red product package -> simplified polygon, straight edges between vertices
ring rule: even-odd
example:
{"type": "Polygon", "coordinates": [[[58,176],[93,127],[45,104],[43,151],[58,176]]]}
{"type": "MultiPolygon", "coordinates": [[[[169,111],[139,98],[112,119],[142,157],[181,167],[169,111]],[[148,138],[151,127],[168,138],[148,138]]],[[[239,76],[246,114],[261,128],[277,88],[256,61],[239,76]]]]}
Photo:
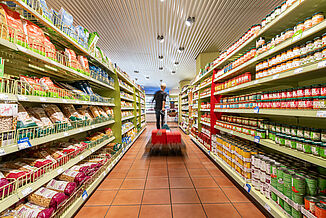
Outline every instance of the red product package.
{"type": "Polygon", "coordinates": [[[88,59],[86,57],[82,56],[78,56],[78,60],[81,66],[84,71],[89,72],[90,70],[89,71],[89,66],[88,59]]]}
{"type": "Polygon", "coordinates": [[[23,82],[25,82],[29,84],[32,88],[36,90],[43,91],[42,87],[41,87],[39,83],[32,78],[28,77],[29,76],[20,75],[20,80],[23,82]]]}
{"type": "Polygon", "coordinates": [[[0,4],[0,5],[4,10],[6,15],[7,23],[8,27],[9,25],[9,35],[12,41],[13,39],[18,40],[13,42],[19,44],[23,45],[26,41],[26,36],[24,32],[23,25],[19,13],[12,10],[8,8],[9,7],[3,4],[0,4]]]}
{"type": "Polygon", "coordinates": [[[70,49],[66,48],[65,50],[65,54],[68,58],[68,63],[70,67],[77,69],[82,69],[80,64],[79,63],[77,59],[77,57],[74,51],[70,49]]]}
{"type": "Polygon", "coordinates": [[[46,57],[47,57],[53,60],[57,60],[56,53],[56,49],[55,47],[50,40],[48,36],[45,36],[43,39],[44,49],[45,47],[45,53],[46,57]]]}
{"type": "Polygon", "coordinates": [[[39,206],[46,208],[52,208],[56,209],[60,207],[65,201],[68,198],[64,193],[55,191],[44,187],[41,187],[36,191],[28,196],[28,201],[39,206]]]}
{"type": "Polygon", "coordinates": [[[54,208],[45,208],[28,202],[24,204],[22,204],[20,205],[13,210],[14,212],[14,216],[12,217],[23,217],[40,218],[50,218],[52,215],[54,211],[54,208]]]}
{"type": "Polygon", "coordinates": [[[77,185],[81,185],[86,179],[86,175],[83,173],[79,172],[69,169],[67,170],[58,177],[61,180],[71,182],[75,182],[77,185]]]}
{"type": "Polygon", "coordinates": [[[36,25],[30,21],[26,20],[23,20],[23,26],[25,33],[28,37],[27,42],[28,40],[28,45],[33,49],[37,50],[43,53],[45,53],[45,49],[43,44],[44,38],[44,33],[41,28],[36,25]]]}
{"type": "Polygon", "coordinates": [[[10,181],[5,178],[3,178],[4,176],[0,171],[0,194],[1,198],[3,195],[4,197],[11,193],[13,189],[13,183],[12,185],[8,185],[10,184],[10,181]]]}
{"type": "Polygon", "coordinates": [[[43,78],[39,79],[38,83],[42,86],[42,88],[48,91],[49,90],[51,90],[51,88],[56,88],[56,87],[52,81],[49,77],[41,77],[43,78]]]}
{"type": "Polygon", "coordinates": [[[74,182],[61,181],[53,179],[47,184],[46,188],[60,192],[61,192],[69,196],[72,194],[73,194],[77,187],[77,184],[74,182]]]}

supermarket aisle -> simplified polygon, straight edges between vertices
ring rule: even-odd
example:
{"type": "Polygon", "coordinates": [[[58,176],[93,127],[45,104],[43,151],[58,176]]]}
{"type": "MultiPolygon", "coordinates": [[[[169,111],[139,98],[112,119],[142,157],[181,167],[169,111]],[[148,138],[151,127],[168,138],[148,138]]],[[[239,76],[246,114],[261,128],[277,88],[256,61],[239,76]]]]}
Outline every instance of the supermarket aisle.
{"type": "Polygon", "coordinates": [[[196,218],[207,217],[248,217],[252,218],[264,216],[233,184],[200,150],[191,140],[189,136],[183,135],[183,138],[187,145],[187,157],[152,157],[144,156],[144,147],[149,137],[154,125],[148,125],[146,130],[140,137],[110,174],[106,178],[95,193],[91,196],[84,206],[79,212],[76,217],[80,218],[103,217],[118,218],[131,217],[148,217],[152,218],[159,217],[165,218],[172,217],[179,218],[183,217],[188,218],[192,217],[196,218]]]}

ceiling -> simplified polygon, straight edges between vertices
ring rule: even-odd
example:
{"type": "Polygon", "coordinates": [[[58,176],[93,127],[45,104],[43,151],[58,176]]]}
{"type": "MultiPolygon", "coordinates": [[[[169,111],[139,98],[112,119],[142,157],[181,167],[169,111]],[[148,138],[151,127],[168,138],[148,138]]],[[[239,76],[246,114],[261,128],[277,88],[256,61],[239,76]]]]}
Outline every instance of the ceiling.
{"type": "Polygon", "coordinates": [[[90,31],[97,31],[101,37],[97,45],[107,54],[110,59],[133,78],[138,78],[137,83],[146,86],[158,86],[162,79],[171,88],[177,87],[180,80],[191,79],[196,75],[196,57],[203,52],[216,52],[224,50],[235,41],[252,25],[257,23],[284,0],[166,0],[162,1],[157,0],[47,0],[48,6],[58,10],[62,6],[74,16],[74,25],[82,25],[90,31]],[[194,16],[196,20],[192,27],[185,26],[185,20],[190,16],[194,16]],[[156,37],[160,34],[164,36],[164,43],[159,43],[156,37]],[[176,50],[180,47],[185,47],[184,52],[180,53],[176,50]],[[163,61],[159,60],[158,55],[163,55],[163,61]],[[178,66],[173,65],[175,61],[179,62],[178,66]],[[173,76],[171,71],[177,71],[173,76]],[[144,77],[149,76],[149,81],[144,77]],[[138,75],[133,71],[139,71],[138,75]],[[163,66],[163,70],[158,69],[163,66]]]}

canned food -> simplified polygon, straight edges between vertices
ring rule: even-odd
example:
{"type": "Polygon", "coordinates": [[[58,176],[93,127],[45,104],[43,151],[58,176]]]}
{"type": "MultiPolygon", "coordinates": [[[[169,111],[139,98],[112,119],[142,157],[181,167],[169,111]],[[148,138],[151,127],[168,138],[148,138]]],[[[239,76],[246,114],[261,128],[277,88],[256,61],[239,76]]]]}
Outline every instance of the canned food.
{"type": "Polygon", "coordinates": [[[315,210],[316,208],[315,215],[319,218],[326,218],[326,204],[318,203],[316,203],[316,205],[315,210]]]}
{"type": "Polygon", "coordinates": [[[296,204],[303,205],[304,203],[304,195],[302,194],[298,194],[294,192],[292,192],[292,198],[293,202],[298,203],[296,204]]]}
{"type": "Polygon", "coordinates": [[[307,196],[304,198],[305,208],[305,209],[309,211],[314,214],[315,214],[315,207],[316,203],[319,203],[319,199],[316,197],[311,196],[307,196]]]}
{"type": "Polygon", "coordinates": [[[292,212],[292,207],[286,202],[284,202],[284,206],[283,207],[285,211],[289,214],[293,213],[292,212]]]}
{"type": "Polygon", "coordinates": [[[305,179],[304,177],[296,175],[295,174],[292,178],[292,189],[294,193],[299,194],[305,194],[306,192],[305,187],[306,189],[305,179]]]}
{"type": "Polygon", "coordinates": [[[311,196],[315,196],[317,193],[317,181],[318,181],[316,177],[310,176],[305,176],[306,186],[306,194],[311,196]]]}
{"type": "Polygon", "coordinates": [[[326,204],[326,196],[317,196],[318,199],[320,203],[326,204]]]}
{"type": "Polygon", "coordinates": [[[319,193],[321,193],[326,196],[326,177],[324,176],[319,176],[318,179],[318,189],[319,193]]]}
{"type": "Polygon", "coordinates": [[[302,218],[302,215],[301,211],[299,211],[292,207],[292,217],[295,218],[302,218]]]}

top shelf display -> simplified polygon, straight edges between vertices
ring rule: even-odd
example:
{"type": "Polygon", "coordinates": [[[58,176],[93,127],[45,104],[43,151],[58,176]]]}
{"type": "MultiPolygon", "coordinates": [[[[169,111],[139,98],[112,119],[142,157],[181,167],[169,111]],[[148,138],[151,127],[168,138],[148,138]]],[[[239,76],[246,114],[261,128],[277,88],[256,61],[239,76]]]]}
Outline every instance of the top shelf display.
{"type": "Polygon", "coordinates": [[[309,16],[313,15],[317,11],[325,11],[326,7],[326,1],[324,0],[320,1],[316,0],[288,0],[281,5],[277,7],[269,14],[262,20],[261,24],[254,25],[238,40],[211,63],[209,65],[204,71],[203,69],[201,73],[193,82],[193,84],[196,84],[204,78],[211,74],[215,69],[219,69],[231,62],[237,59],[243,55],[252,48],[256,48],[256,41],[262,37],[264,37],[266,41],[272,40],[273,37],[280,33],[280,31],[285,30],[290,27],[296,26],[297,23],[304,20],[309,16]]]}

